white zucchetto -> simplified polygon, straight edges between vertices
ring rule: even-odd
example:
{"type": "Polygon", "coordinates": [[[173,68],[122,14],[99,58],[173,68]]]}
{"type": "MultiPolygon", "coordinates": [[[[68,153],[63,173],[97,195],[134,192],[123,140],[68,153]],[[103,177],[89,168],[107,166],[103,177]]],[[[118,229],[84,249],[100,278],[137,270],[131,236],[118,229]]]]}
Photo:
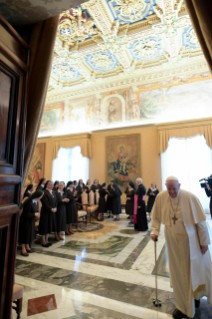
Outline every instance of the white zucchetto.
{"type": "Polygon", "coordinates": [[[177,177],[173,176],[169,176],[166,180],[166,182],[169,181],[177,181],[179,184],[179,181],[177,177]]]}

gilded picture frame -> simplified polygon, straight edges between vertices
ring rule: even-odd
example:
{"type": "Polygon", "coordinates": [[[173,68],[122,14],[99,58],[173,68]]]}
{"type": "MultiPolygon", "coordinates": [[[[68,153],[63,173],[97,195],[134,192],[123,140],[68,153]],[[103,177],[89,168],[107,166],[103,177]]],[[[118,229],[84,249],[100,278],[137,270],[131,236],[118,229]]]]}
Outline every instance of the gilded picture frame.
{"type": "Polygon", "coordinates": [[[34,154],[30,169],[25,186],[29,186],[27,185],[32,184],[35,186],[37,186],[39,182],[39,180],[43,177],[45,177],[45,159],[46,143],[37,143],[34,154]]]}

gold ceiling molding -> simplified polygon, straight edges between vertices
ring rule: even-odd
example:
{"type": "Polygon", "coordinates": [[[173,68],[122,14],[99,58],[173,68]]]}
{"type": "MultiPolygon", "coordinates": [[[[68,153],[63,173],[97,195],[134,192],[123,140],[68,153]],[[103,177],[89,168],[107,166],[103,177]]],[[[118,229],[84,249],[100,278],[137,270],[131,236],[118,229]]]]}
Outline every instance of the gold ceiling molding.
{"type": "MultiPolygon", "coordinates": [[[[198,78],[198,81],[211,78],[207,63],[206,63],[205,59],[196,62],[196,64],[190,65],[185,64],[184,66],[177,65],[173,68],[169,70],[165,70],[157,69],[156,65],[151,72],[147,73],[148,69],[146,67],[145,72],[136,76],[127,76],[129,77],[124,79],[122,78],[108,81],[107,77],[104,79],[105,83],[99,83],[100,78],[96,84],[95,80],[92,84],[82,85],[78,88],[70,88],[68,92],[62,91],[55,92],[55,90],[49,91],[47,95],[47,103],[55,101],[78,97],[83,95],[92,94],[99,92],[105,92],[112,88],[117,89],[130,86],[131,85],[136,85],[143,88],[144,90],[148,90],[152,87],[158,85],[156,86],[162,87],[165,85],[175,85],[179,84],[188,83],[188,81],[195,81],[195,78],[198,78]]],[[[50,78],[50,88],[53,86],[52,82],[50,78]]]]}
{"type": "Polygon", "coordinates": [[[186,7],[185,4],[182,4],[181,8],[178,14],[180,16],[186,15],[187,13],[186,7]]]}

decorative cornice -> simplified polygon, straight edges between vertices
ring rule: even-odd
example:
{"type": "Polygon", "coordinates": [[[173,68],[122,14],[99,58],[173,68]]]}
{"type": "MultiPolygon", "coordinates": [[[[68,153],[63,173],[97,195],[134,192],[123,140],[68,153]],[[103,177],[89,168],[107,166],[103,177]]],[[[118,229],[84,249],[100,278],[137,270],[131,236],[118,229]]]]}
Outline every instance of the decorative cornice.
{"type": "Polygon", "coordinates": [[[136,85],[140,87],[143,87],[155,84],[159,84],[164,82],[170,81],[171,78],[176,76],[180,77],[183,76],[184,78],[188,77],[201,76],[203,73],[205,77],[210,74],[207,64],[205,60],[200,60],[195,63],[197,64],[189,65],[186,64],[182,66],[176,65],[176,67],[171,69],[161,70],[156,70],[155,66],[152,71],[145,69],[146,73],[135,76],[129,76],[125,79],[121,78],[116,80],[104,83],[95,83],[95,82],[91,85],[84,85],[79,89],[75,88],[68,92],[52,92],[48,93],[46,102],[51,103],[54,101],[59,101],[64,100],[70,98],[77,98],[81,96],[87,95],[91,95],[100,92],[106,92],[111,89],[116,89],[117,90],[121,88],[128,87],[132,85],[136,85]]]}

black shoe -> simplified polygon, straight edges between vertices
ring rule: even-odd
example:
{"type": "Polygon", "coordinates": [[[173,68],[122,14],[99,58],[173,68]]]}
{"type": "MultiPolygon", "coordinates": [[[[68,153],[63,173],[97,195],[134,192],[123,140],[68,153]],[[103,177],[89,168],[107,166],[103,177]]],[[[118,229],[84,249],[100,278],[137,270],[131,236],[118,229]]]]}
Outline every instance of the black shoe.
{"type": "Polygon", "coordinates": [[[48,247],[53,245],[52,244],[52,243],[49,242],[47,243],[48,247]]]}
{"type": "Polygon", "coordinates": [[[189,318],[179,310],[177,309],[176,308],[172,314],[173,318],[178,319],[189,318]]]}
{"type": "Polygon", "coordinates": [[[200,306],[200,300],[196,300],[195,298],[194,302],[195,300],[195,308],[199,308],[200,306]]]}
{"type": "Polygon", "coordinates": [[[111,218],[110,214],[108,217],[107,215],[107,218],[111,218]]]}
{"type": "Polygon", "coordinates": [[[44,244],[46,245],[42,244],[42,247],[44,247],[48,248],[50,246],[48,244],[44,244]]]}

